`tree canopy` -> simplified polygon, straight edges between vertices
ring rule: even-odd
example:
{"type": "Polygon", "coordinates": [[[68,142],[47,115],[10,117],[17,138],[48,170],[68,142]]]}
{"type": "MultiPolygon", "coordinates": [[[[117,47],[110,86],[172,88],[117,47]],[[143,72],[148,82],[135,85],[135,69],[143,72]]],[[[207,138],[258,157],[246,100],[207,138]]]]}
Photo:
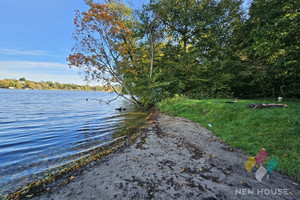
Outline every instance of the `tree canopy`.
{"type": "Polygon", "coordinates": [[[85,70],[87,79],[97,79],[112,87],[118,86],[122,87],[123,93],[117,93],[135,103],[146,105],[152,105],[164,98],[178,94],[183,94],[191,98],[224,97],[250,98],[257,97],[274,97],[281,96],[295,98],[300,98],[299,84],[299,2],[295,0],[253,0],[246,16],[242,7],[242,0],[152,0],[140,10],[134,10],[119,0],[111,0],[101,4],[90,1],[86,1],[90,8],[87,12],[77,11],[77,15],[74,21],[76,29],[74,35],[76,42],[72,53],[69,57],[70,66],[75,66],[85,70]]]}

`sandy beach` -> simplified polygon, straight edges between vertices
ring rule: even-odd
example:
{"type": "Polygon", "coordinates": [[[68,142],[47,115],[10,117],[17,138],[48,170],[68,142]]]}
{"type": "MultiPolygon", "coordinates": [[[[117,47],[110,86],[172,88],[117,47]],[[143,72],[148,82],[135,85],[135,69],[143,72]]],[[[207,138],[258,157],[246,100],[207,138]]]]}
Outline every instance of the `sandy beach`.
{"type": "Polygon", "coordinates": [[[214,199],[300,199],[300,190],[299,183],[286,176],[276,172],[268,177],[264,177],[261,183],[255,179],[255,172],[249,173],[245,168],[245,163],[249,156],[243,153],[242,150],[233,148],[221,140],[210,131],[206,129],[199,124],[183,118],[173,117],[156,112],[151,124],[138,137],[134,143],[116,152],[109,155],[97,162],[90,164],[81,174],[71,177],[67,184],[61,187],[53,186],[39,196],[34,195],[33,199],[47,200],[52,199],[79,199],[147,199],[214,199]]]}

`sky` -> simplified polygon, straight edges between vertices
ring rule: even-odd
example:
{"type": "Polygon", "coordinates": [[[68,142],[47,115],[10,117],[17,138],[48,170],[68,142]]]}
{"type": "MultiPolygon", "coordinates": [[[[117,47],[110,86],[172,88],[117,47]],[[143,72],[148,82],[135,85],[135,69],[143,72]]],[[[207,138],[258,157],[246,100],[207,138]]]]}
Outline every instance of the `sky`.
{"type": "MultiPolygon", "coordinates": [[[[40,81],[57,81],[63,83],[86,84],[82,75],[80,75],[78,69],[68,67],[66,59],[71,52],[71,48],[75,43],[72,36],[74,29],[73,20],[75,16],[75,10],[83,11],[88,9],[83,0],[52,0],[48,1],[34,0],[0,0],[0,79],[9,78],[13,78],[18,79],[24,76],[27,80],[40,81]]],[[[147,3],[149,0],[131,0],[134,7],[140,8],[143,3],[147,3]]]]}
{"type": "MultiPolygon", "coordinates": [[[[72,36],[74,28],[73,20],[75,16],[75,10],[83,11],[88,9],[83,0],[50,0],[46,1],[36,0],[0,0],[0,79],[9,78],[13,78],[18,79],[24,76],[27,80],[40,81],[55,81],[63,83],[73,83],[82,85],[86,83],[82,75],[79,74],[79,70],[75,68],[69,68],[66,59],[71,52],[71,48],[75,43],[72,36]]],[[[134,7],[141,8],[143,3],[148,3],[150,0],[130,0],[134,7]]],[[[90,83],[89,84],[94,85],[97,83],[90,83]]]]}

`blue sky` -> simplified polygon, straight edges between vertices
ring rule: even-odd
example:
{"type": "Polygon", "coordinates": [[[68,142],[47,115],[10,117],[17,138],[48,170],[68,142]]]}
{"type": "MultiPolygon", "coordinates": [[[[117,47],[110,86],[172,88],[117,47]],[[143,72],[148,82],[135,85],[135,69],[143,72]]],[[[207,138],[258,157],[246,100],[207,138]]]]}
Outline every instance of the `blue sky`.
{"type": "MultiPolygon", "coordinates": [[[[75,16],[74,10],[78,9],[82,11],[88,9],[83,0],[4,0],[0,0],[0,79],[7,78],[14,78],[18,79],[25,76],[28,80],[41,81],[56,81],[64,83],[86,84],[77,69],[70,69],[67,65],[66,58],[69,54],[74,42],[72,35],[74,29],[73,20],[75,16]]],[[[141,7],[143,3],[149,2],[149,0],[130,0],[136,8],[141,7]]]]}
{"type": "MultiPolygon", "coordinates": [[[[7,78],[14,78],[18,79],[25,76],[28,80],[41,81],[56,81],[64,83],[87,84],[79,74],[77,69],[70,69],[67,65],[66,58],[69,54],[74,42],[72,35],[74,29],[73,20],[75,16],[74,10],[78,9],[82,11],[88,9],[83,0],[53,0],[49,1],[33,0],[0,0],[0,7],[0,79],[7,78]]],[[[134,7],[141,7],[143,2],[148,2],[148,0],[132,0],[134,7]]]]}

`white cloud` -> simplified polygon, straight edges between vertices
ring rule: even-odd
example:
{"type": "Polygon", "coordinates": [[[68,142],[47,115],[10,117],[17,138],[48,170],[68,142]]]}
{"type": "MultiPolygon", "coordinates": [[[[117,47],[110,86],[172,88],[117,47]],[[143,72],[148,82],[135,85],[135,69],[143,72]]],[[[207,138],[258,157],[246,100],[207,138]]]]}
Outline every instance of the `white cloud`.
{"type": "Polygon", "coordinates": [[[49,55],[47,51],[43,50],[21,50],[13,49],[1,48],[0,46],[0,54],[11,55],[21,55],[38,56],[44,56],[49,55]]]}
{"type": "MultiPolygon", "coordinates": [[[[51,54],[49,51],[43,50],[22,50],[14,49],[4,48],[0,47],[0,54],[12,56],[42,56],[53,57],[57,57],[62,58],[67,56],[58,55],[51,54]]],[[[69,51],[70,50],[66,51],[69,52],[69,51]]],[[[67,53],[65,54],[67,55],[67,53]]]]}
{"type": "Polygon", "coordinates": [[[33,69],[37,68],[39,69],[43,68],[52,69],[67,69],[68,67],[68,65],[66,64],[55,62],[43,62],[25,61],[0,61],[0,69],[3,68],[13,69],[20,68],[24,69],[27,68],[33,69]]]}
{"type": "Polygon", "coordinates": [[[24,77],[29,80],[36,81],[51,81],[55,82],[56,81],[62,83],[71,83],[83,85],[87,83],[80,77],[77,69],[70,69],[67,64],[60,63],[56,62],[44,62],[22,61],[0,61],[0,79],[9,78],[13,78],[18,79],[24,77]]]}

